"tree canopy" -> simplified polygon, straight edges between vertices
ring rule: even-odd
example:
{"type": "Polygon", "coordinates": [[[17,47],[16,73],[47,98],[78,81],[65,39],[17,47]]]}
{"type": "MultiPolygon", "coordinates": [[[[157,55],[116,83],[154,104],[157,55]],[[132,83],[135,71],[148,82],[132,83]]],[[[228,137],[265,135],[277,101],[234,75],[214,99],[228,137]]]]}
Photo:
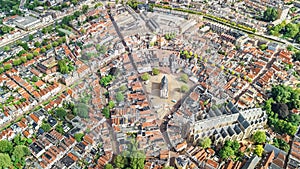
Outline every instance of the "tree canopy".
{"type": "Polygon", "coordinates": [[[87,118],[89,117],[88,110],[89,110],[87,105],[83,103],[79,103],[74,106],[74,110],[73,111],[75,115],[77,115],[82,118],[87,118]]]}
{"type": "Polygon", "coordinates": [[[258,131],[254,133],[252,137],[252,140],[256,143],[261,144],[266,142],[266,133],[263,131],[258,131]]]}
{"type": "Polygon", "coordinates": [[[30,154],[30,152],[27,146],[21,145],[19,145],[15,147],[13,153],[12,153],[14,158],[21,160],[24,156],[26,156],[30,154]]]}
{"type": "Polygon", "coordinates": [[[108,107],[104,107],[102,110],[102,114],[108,119],[110,116],[110,111],[108,107]]]}
{"type": "Polygon", "coordinates": [[[186,83],[188,82],[189,78],[187,74],[183,74],[180,76],[180,80],[186,83]]]}
{"type": "Polygon", "coordinates": [[[279,85],[272,87],[271,92],[272,98],[278,103],[285,103],[287,104],[289,109],[298,108],[296,109],[300,108],[300,93],[299,89],[293,89],[289,86],[279,85]]]}
{"type": "Polygon", "coordinates": [[[262,156],[264,149],[262,145],[257,145],[255,149],[254,148],[254,153],[260,157],[262,156]]]}
{"type": "Polygon", "coordinates": [[[186,85],[182,85],[180,88],[180,91],[183,93],[187,92],[189,89],[190,88],[186,85]]]}
{"type": "Polygon", "coordinates": [[[106,75],[108,76],[103,76],[100,80],[100,84],[105,87],[109,85],[108,84],[114,79],[114,76],[110,75],[106,75]]]}
{"type": "Polygon", "coordinates": [[[68,74],[69,73],[69,69],[67,65],[65,60],[59,60],[58,63],[59,72],[61,72],[63,74],[68,74]]]}
{"type": "Polygon", "coordinates": [[[111,109],[115,107],[115,105],[114,100],[113,102],[112,100],[108,102],[108,108],[111,109]]]}
{"type": "Polygon", "coordinates": [[[222,148],[220,149],[219,154],[222,159],[226,159],[230,158],[234,160],[238,160],[242,159],[243,155],[243,153],[239,150],[240,146],[240,144],[236,141],[229,141],[227,140],[222,148]]]}
{"type": "Polygon", "coordinates": [[[119,91],[124,91],[128,88],[124,85],[123,85],[119,87],[119,91]]]}
{"type": "Polygon", "coordinates": [[[48,123],[42,123],[41,127],[45,132],[49,132],[51,129],[51,125],[48,123]]]}
{"type": "Polygon", "coordinates": [[[266,21],[275,21],[278,17],[278,10],[275,8],[271,8],[269,7],[265,10],[267,11],[264,11],[263,15],[263,19],[266,21]]]}
{"type": "Polygon", "coordinates": [[[0,168],[7,168],[11,166],[12,164],[12,162],[10,156],[8,154],[0,153],[0,168]]]}
{"type": "Polygon", "coordinates": [[[114,163],[117,168],[124,169],[130,168],[133,169],[144,169],[144,165],[146,156],[145,155],[143,151],[139,151],[137,146],[137,142],[134,140],[133,140],[129,143],[128,148],[128,149],[124,151],[119,155],[117,155],[114,161],[114,163]]]}
{"type": "Polygon", "coordinates": [[[273,140],[273,145],[278,148],[285,151],[286,152],[288,152],[290,149],[290,145],[288,143],[281,139],[275,138],[273,140]]]}
{"type": "Polygon", "coordinates": [[[1,140],[0,143],[0,152],[3,153],[8,153],[12,151],[13,147],[12,143],[10,141],[6,140],[1,140]]]}
{"type": "Polygon", "coordinates": [[[106,164],[104,167],[104,169],[114,169],[112,165],[113,164],[106,164]]]}
{"type": "Polygon", "coordinates": [[[204,148],[205,149],[210,147],[212,143],[211,139],[208,137],[206,137],[200,140],[200,146],[204,148]]]}
{"type": "Polygon", "coordinates": [[[150,77],[149,73],[145,73],[141,75],[141,79],[144,81],[146,81],[150,79],[150,77]]]}
{"type": "MultiPolygon", "coordinates": [[[[282,115],[279,115],[278,112],[283,110],[276,110],[276,112],[273,112],[274,108],[274,104],[281,104],[285,101],[289,108],[297,107],[298,102],[290,98],[297,98],[300,96],[297,96],[299,91],[298,89],[293,90],[289,87],[284,87],[280,85],[279,86],[275,86],[273,87],[271,92],[271,96],[265,103],[264,108],[266,111],[268,115],[268,125],[275,131],[281,134],[287,133],[288,134],[292,136],[296,133],[300,120],[300,116],[296,114],[292,114],[287,116],[287,118],[282,119],[282,115]],[[283,88],[287,88],[287,90],[283,90],[283,88]]],[[[285,108],[284,111],[286,111],[285,108]]]]}
{"type": "Polygon", "coordinates": [[[57,108],[55,111],[56,116],[61,119],[64,119],[67,114],[66,110],[63,108],[57,108]]]}
{"type": "Polygon", "coordinates": [[[158,68],[153,68],[152,71],[153,76],[154,75],[158,75],[160,72],[158,68]]]}
{"type": "Polygon", "coordinates": [[[84,134],[82,133],[77,133],[73,135],[75,136],[74,137],[77,142],[83,141],[82,140],[82,139],[84,136],[84,134]]]}
{"type": "Polygon", "coordinates": [[[116,95],[116,100],[117,102],[121,102],[124,101],[124,96],[121,92],[117,92],[116,95]]]}
{"type": "Polygon", "coordinates": [[[174,169],[174,167],[170,166],[167,166],[163,167],[163,169],[174,169]]]}

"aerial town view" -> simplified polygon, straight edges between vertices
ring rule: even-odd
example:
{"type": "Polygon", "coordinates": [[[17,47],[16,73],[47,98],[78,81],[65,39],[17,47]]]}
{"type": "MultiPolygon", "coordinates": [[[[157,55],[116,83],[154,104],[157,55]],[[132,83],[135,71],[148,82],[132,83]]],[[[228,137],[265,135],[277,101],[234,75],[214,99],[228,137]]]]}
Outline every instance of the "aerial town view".
{"type": "Polygon", "coordinates": [[[300,0],[108,0],[0,0],[0,169],[300,169],[300,0]]]}

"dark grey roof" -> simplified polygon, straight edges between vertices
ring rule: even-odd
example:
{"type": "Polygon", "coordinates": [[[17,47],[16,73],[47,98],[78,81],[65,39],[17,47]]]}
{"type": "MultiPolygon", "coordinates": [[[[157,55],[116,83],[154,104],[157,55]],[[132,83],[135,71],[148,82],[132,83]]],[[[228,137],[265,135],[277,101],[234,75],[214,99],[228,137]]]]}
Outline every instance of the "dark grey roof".
{"type": "Polygon", "coordinates": [[[240,114],[237,121],[241,124],[241,125],[244,129],[248,128],[250,125],[248,121],[246,121],[246,119],[241,115],[240,114]]]}
{"type": "Polygon", "coordinates": [[[225,131],[223,127],[220,132],[220,134],[221,134],[224,139],[228,134],[226,131],[226,129],[225,131]]]}
{"type": "Polygon", "coordinates": [[[280,149],[275,147],[275,146],[269,144],[265,144],[264,150],[265,152],[269,152],[274,151],[275,157],[277,157],[279,153],[283,154],[285,157],[287,154],[285,151],[281,150],[280,149]]]}
{"type": "Polygon", "coordinates": [[[241,133],[241,130],[239,126],[237,125],[235,125],[234,129],[237,134],[241,133]]]}
{"type": "Polygon", "coordinates": [[[168,86],[168,78],[167,80],[166,76],[162,76],[164,77],[161,79],[161,89],[165,87],[166,86],[168,86]]]}
{"type": "Polygon", "coordinates": [[[234,135],[235,133],[231,126],[230,125],[227,129],[227,133],[228,132],[230,136],[234,135]]]}
{"type": "Polygon", "coordinates": [[[261,158],[256,155],[254,156],[252,156],[246,163],[242,168],[243,169],[254,169],[256,165],[257,165],[261,158]]]}
{"type": "Polygon", "coordinates": [[[215,117],[217,115],[215,113],[211,108],[208,113],[209,115],[209,117],[215,117]]]}

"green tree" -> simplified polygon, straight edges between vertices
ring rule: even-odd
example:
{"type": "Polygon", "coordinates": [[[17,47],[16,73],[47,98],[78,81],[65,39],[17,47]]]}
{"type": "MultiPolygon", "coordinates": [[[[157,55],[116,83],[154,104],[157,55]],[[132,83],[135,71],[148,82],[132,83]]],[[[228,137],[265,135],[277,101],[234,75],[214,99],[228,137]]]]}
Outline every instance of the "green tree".
{"type": "Polygon", "coordinates": [[[29,36],[29,41],[31,41],[35,38],[34,37],[31,33],[29,36]]]}
{"type": "Polygon", "coordinates": [[[46,52],[46,48],[42,47],[41,49],[41,53],[45,53],[46,52]]]}
{"type": "Polygon", "coordinates": [[[273,141],[273,145],[278,148],[284,150],[286,152],[288,152],[290,148],[290,145],[288,143],[281,139],[274,138],[273,141]]]}
{"type": "Polygon", "coordinates": [[[114,79],[114,76],[110,75],[106,75],[108,76],[101,77],[100,82],[101,85],[105,87],[109,85],[108,84],[114,79]]]}
{"type": "Polygon", "coordinates": [[[8,70],[12,68],[12,66],[9,62],[8,64],[5,64],[4,67],[5,70],[8,70]]]}
{"type": "Polygon", "coordinates": [[[33,140],[29,138],[26,140],[28,144],[30,144],[34,141],[33,140]]]}
{"type": "Polygon", "coordinates": [[[240,146],[239,142],[235,140],[236,141],[233,141],[231,146],[234,151],[237,152],[239,150],[240,146]]]}
{"type": "Polygon", "coordinates": [[[74,6],[75,5],[78,3],[78,0],[71,0],[71,2],[74,6]]]}
{"type": "Polygon", "coordinates": [[[22,51],[18,52],[17,56],[20,56],[26,53],[26,51],[24,50],[20,50],[22,51]]]}
{"type": "Polygon", "coordinates": [[[2,49],[6,52],[8,52],[10,49],[10,47],[8,46],[6,46],[2,49]]]}
{"type": "Polygon", "coordinates": [[[28,60],[31,60],[33,58],[33,54],[32,53],[28,53],[26,56],[28,60]]]}
{"type": "Polygon", "coordinates": [[[163,169],[176,169],[174,167],[170,166],[167,166],[163,167],[163,169]]]}
{"type": "Polygon", "coordinates": [[[87,5],[83,5],[82,7],[82,11],[84,14],[87,13],[87,12],[89,8],[89,6],[87,5]]]}
{"type": "Polygon", "coordinates": [[[13,142],[14,144],[18,145],[22,145],[25,143],[21,140],[23,140],[20,134],[18,134],[18,135],[14,137],[13,142]]]}
{"type": "Polygon", "coordinates": [[[2,32],[2,35],[8,33],[14,29],[8,26],[2,26],[1,29],[0,35],[2,32]]]}
{"type": "Polygon", "coordinates": [[[22,63],[21,59],[17,58],[19,59],[14,59],[13,61],[13,65],[16,66],[21,64],[22,63]]]}
{"type": "Polygon", "coordinates": [[[34,51],[33,54],[34,58],[35,57],[39,55],[39,52],[38,51],[34,51]]]}
{"type": "Polygon", "coordinates": [[[21,56],[23,57],[20,57],[20,59],[22,63],[26,63],[27,59],[25,56],[21,56]]]}
{"type": "Polygon", "coordinates": [[[12,151],[13,147],[12,142],[11,142],[7,140],[1,140],[0,143],[0,152],[3,153],[8,153],[12,151]]]}
{"type": "Polygon", "coordinates": [[[39,80],[37,76],[33,76],[31,80],[34,82],[37,82],[39,80]]]}
{"type": "Polygon", "coordinates": [[[41,43],[37,41],[37,42],[34,43],[34,46],[37,48],[41,46],[41,43]]]}
{"type": "Polygon", "coordinates": [[[180,89],[180,90],[182,93],[186,93],[189,89],[190,88],[186,85],[182,85],[180,89]]]}
{"type": "Polygon", "coordinates": [[[109,101],[108,104],[108,108],[111,109],[115,107],[115,105],[114,101],[109,101]]]}
{"type": "Polygon", "coordinates": [[[68,74],[69,73],[69,69],[67,65],[65,60],[59,60],[58,63],[59,72],[61,72],[63,74],[68,74]]]}
{"type": "Polygon", "coordinates": [[[269,7],[265,10],[267,11],[264,11],[263,15],[263,19],[266,21],[275,21],[278,17],[278,13],[277,9],[273,8],[269,8],[269,7]]]}
{"type": "Polygon", "coordinates": [[[262,145],[257,145],[254,151],[254,153],[260,157],[262,156],[264,149],[262,145]]]}
{"type": "Polygon", "coordinates": [[[115,164],[117,168],[126,168],[124,167],[128,165],[128,160],[127,156],[124,155],[124,153],[123,151],[121,155],[117,155],[114,161],[114,165],[115,164]]]}
{"type": "Polygon", "coordinates": [[[223,159],[227,159],[234,156],[234,152],[232,148],[228,146],[226,146],[222,148],[219,153],[220,153],[220,157],[223,159]]]}
{"type": "Polygon", "coordinates": [[[0,153],[0,168],[7,168],[11,166],[12,166],[12,162],[10,156],[8,154],[0,153]]]}
{"type": "Polygon", "coordinates": [[[145,74],[141,75],[141,79],[144,81],[146,81],[150,79],[150,77],[149,73],[143,73],[145,74]]]}
{"type": "Polygon", "coordinates": [[[41,127],[45,132],[49,132],[51,129],[51,127],[49,123],[42,123],[41,127]]]}
{"type": "Polygon", "coordinates": [[[124,91],[128,88],[124,85],[122,85],[121,87],[120,85],[119,91],[124,91]]]}
{"type": "Polygon", "coordinates": [[[63,108],[57,108],[55,111],[56,116],[62,120],[66,117],[67,113],[65,109],[63,108]]]}
{"type": "Polygon", "coordinates": [[[56,47],[60,44],[58,42],[54,41],[52,44],[53,47],[56,47]]]}
{"type": "MultiPolygon", "coordinates": [[[[107,50],[105,46],[103,45],[97,44],[96,46],[96,50],[101,54],[105,54],[107,50]]],[[[84,33],[84,32],[83,31],[83,33],[84,33]]]]}
{"type": "Polygon", "coordinates": [[[82,141],[82,140],[84,136],[84,134],[82,133],[76,133],[74,136],[75,140],[78,142],[82,141]]]}
{"type": "Polygon", "coordinates": [[[160,73],[159,69],[155,68],[152,69],[152,74],[154,75],[158,75],[160,73]]]}
{"type": "Polygon", "coordinates": [[[15,158],[16,159],[20,160],[24,157],[30,154],[30,152],[28,148],[26,147],[28,146],[21,145],[17,145],[14,149],[13,153],[12,154],[15,158]]]}
{"type": "Polygon", "coordinates": [[[117,102],[121,102],[124,101],[124,96],[121,92],[117,92],[116,95],[116,100],[117,102]]]}
{"type": "Polygon", "coordinates": [[[49,43],[46,47],[47,50],[50,50],[52,47],[51,43],[50,45],[49,43]]]}
{"type": "Polygon", "coordinates": [[[299,30],[299,26],[297,24],[289,23],[285,26],[285,36],[290,37],[288,38],[293,38],[298,34],[299,30]]]}
{"type": "Polygon", "coordinates": [[[145,159],[146,158],[145,154],[140,151],[133,151],[130,156],[130,167],[134,169],[144,169],[144,165],[145,159]]]}
{"type": "Polygon", "coordinates": [[[267,49],[267,45],[266,44],[262,44],[258,47],[262,50],[266,50],[267,49]]]}
{"type": "Polygon", "coordinates": [[[298,126],[300,123],[300,115],[296,114],[291,114],[290,116],[289,114],[288,120],[289,122],[296,126],[298,126]]]}
{"type": "Polygon", "coordinates": [[[108,120],[110,116],[110,111],[108,107],[104,107],[102,110],[102,113],[108,120]]]}
{"type": "Polygon", "coordinates": [[[64,132],[63,128],[61,124],[57,124],[59,125],[56,125],[55,130],[60,133],[63,134],[64,134],[64,132]]]}
{"type": "Polygon", "coordinates": [[[78,103],[80,104],[76,104],[74,107],[74,114],[75,114],[82,118],[88,118],[89,116],[88,112],[89,112],[88,106],[87,105],[83,103],[78,103]]]}
{"type": "Polygon", "coordinates": [[[104,167],[104,169],[114,169],[112,165],[113,164],[106,164],[104,167]]]}
{"type": "Polygon", "coordinates": [[[186,83],[187,83],[189,79],[187,74],[183,74],[180,76],[180,80],[186,83]]]}
{"type": "Polygon", "coordinates": [[[212,143],[211,139],[208,137],[204,137],[206,138],[201,139],[199,145],[205,149],[210,147],[212,143]]]}
{"type": "Polygon", "coordinates": [[[93,7],[96,8],[103,6],[104,5],[100,2],[98,3],[93,7]]]}
{"type": "Polygon", "coordinates": [[[266,141],[266,133],[263,131],[258,131],[254,133],[252,137],[252,139],[255,143],[260,144],[267,142],[266,141]]]}
{"type": "Polygon", "coordinates": [[[0,67],[0,74],[1,74],[5,71],[3,67],[0,67]]]}

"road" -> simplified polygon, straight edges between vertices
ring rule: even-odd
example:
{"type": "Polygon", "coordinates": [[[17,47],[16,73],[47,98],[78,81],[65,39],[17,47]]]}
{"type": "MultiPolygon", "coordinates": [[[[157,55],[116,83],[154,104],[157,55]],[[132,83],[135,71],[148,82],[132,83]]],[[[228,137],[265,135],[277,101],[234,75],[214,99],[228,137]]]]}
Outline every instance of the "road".
{"type": "MultiPolygon", "coordinates": [[[[255,77],[250,85],[251,85],[255,86],[252,84],[254,84],[268,71],[271,67],[274,62],[275,62],[276,58],[273,56],[271,60],[266,64],[265,68],[263,68],[263,70],[255,77]]],[[[245,89],[233,99],[237,100],[236,101],[244,94],[246,93],[247,89],[245,89]]]]}

